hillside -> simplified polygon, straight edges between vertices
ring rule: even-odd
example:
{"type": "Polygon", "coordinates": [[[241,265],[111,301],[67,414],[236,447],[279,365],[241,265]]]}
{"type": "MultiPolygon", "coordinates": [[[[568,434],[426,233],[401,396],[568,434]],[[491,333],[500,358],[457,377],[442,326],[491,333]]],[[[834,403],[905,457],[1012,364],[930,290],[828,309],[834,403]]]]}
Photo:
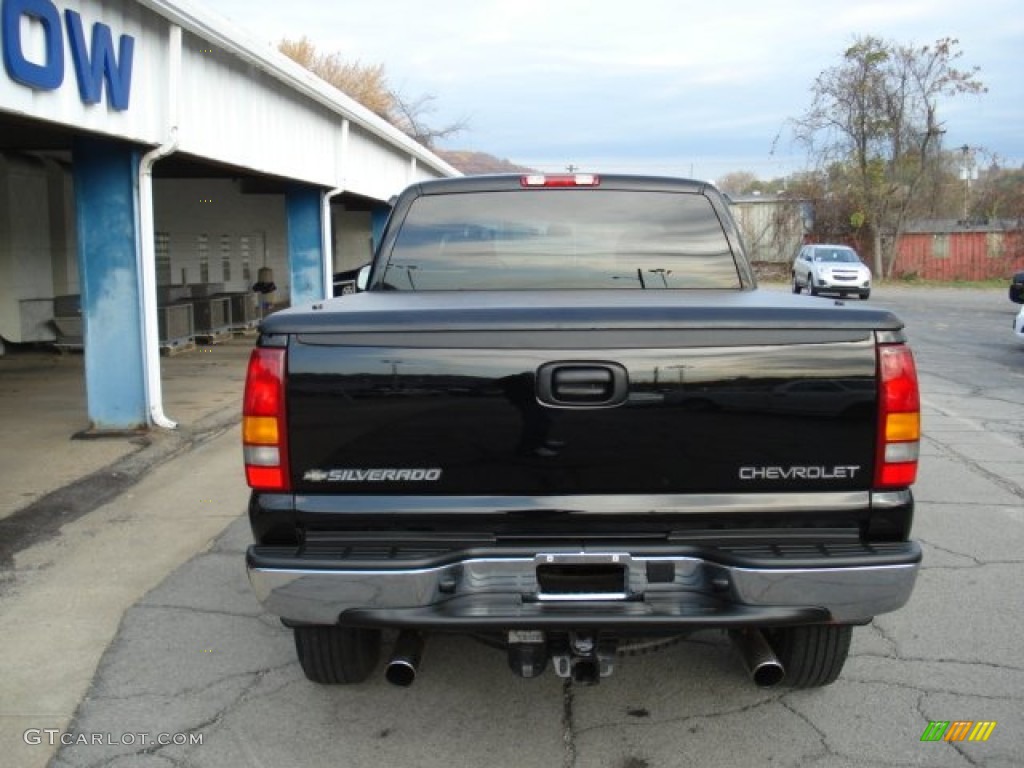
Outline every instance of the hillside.
{"type": "Polygon", "coordinates": [[[451,165],[466,175],[478,175],[496,173],[514,173],[533,172],[533,169],[515,164],[506,159],[499,158],[483,152],[456,150],[434,150],[435,153],[451,165]]]}

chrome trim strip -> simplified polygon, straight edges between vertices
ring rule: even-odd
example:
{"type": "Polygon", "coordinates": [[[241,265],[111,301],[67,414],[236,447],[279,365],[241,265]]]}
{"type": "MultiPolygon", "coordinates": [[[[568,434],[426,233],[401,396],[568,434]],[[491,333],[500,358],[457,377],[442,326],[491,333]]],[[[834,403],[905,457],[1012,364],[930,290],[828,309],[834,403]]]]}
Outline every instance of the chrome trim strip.
{"type": "Polygon", "coordinates": [[[912,494],[910,490],[900,490],[902,491],[871,492],[871,505],[872,509],[890,509],[909,506],[912,502],[912,494]]]}
{"type": "Polygon", "coordinates": [[[536,596],[538,602],[566,603],[596,601],[620,601],[627,600],[630,596],[626,593],[583,593],[561,594],[549,594],[541,593],[536,596]]]}
{"type": "Polygon", "coordinates": [[[799,492],[775,493],[759,491],[755,493],[707,494],[660,494],[509,496],[406,496],[348,495],[344,497],[344,512],[338,511],[338,496],[296,495],[296,508],[301,512],[344,515],[366,513],[385,516],[427,514],[472,514],[489,515],[554,510],[562,513],[596,515],[627,514],[733,514],[860,511],[868,508],[872,495],[869,491],[799,492]]]}

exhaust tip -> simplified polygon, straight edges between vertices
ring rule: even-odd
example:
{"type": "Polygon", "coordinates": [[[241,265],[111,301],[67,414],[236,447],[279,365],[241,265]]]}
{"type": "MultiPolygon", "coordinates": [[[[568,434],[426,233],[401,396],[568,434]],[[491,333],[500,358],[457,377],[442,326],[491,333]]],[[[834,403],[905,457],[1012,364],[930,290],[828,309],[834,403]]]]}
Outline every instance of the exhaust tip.
{"type": "Polygon", "coordinates": [[[729,631],[729,637],[739,652],[745,667],[756,685],[763,688],[773,687],[782,682],[785,676],[785,670],[762,632],[755,628],[740,630],[729,631]]]}
{"type": "Polygon", "coordinates": [[[751,672],[751,677],[753,681],[758,687],[767,688],[773,687],[781,683],[785,676],[784,670],[781,664],[777,662],[768,662],[763,663],[751,672]]]}
{"type": "Polygon", "coordinates": [[[399,635],[395,643],[392,654],[385,671],[385,679],[390,683],[399,687],[409,687],[415,680],[423,653],[424,639],[420,633],[410,630],[403,630],[399,635]]]}
{"type": "Polygon", "coordinates": [[[385,673],[386,680],[393,685],[400,687],[410,687],[415,680],[417,672],[416,667],[407,660],[393,660],[387,666],[385,673]]]}

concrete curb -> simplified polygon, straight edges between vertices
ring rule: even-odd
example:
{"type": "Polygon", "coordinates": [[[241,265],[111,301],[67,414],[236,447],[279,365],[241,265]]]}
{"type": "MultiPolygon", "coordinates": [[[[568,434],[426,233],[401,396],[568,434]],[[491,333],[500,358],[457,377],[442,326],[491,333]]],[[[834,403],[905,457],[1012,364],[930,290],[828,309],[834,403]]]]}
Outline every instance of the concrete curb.
{"type": "MultiPolygon", "coordinates": [[[[63,526],[108,503],[139,482],[149,471],[222,434],[240,422],[240,414],[231,410],[209,414],[191,426],[170,430],[153,430],[133,439],[142,443],[142,447],[98,470],[67,485],[48,493],[0,521],[0,569],[9,569],[15,555],[28,547],[57,535],[63,526]]],[[[0,580],[0,597],[4,592],[5,584],[0,580]]]]}

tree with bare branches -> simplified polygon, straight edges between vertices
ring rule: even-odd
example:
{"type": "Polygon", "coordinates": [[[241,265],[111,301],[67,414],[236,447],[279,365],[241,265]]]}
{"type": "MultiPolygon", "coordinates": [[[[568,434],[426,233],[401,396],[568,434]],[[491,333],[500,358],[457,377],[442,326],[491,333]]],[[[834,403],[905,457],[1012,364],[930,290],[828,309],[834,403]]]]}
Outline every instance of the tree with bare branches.
{"type": "Polygon", "coordinates": [[[389,85],[383,64],[365,65],[358,61],[346,61],[338,51],[330,54],[320,52],[312,41],[305,36],[298,40],[283,39],[278,46],[279,50],[294,61],[393,125],[416,141],[431,149],[438,140],[457,134],[468,127],[468,121],[463,119],[439,128],[430,126],[424,116],[431,112],[435,96],[430,93],[411,100],[402,96],[389,85]]]}
{"type": "Polygon", "coordinates": [[[927,46],[902,45],[868,36],[859,38],[844,53],[842,63],[821,73],[813,84],[811,108],[795,123],[795,134],[819,169],[827,169],[830,176],[844,184],[854,208],[850,223],[863,241],[871,242],[876,275],[889,275],[895,258],[895,244],[913,204],[917,188],[941,152],[941,136],[946,131],[937,114],[941,99],[987,91],[977,76],[978,68],[960,69],[954,65],[961,56],[957,39],[945,38],[927,46]]]}

